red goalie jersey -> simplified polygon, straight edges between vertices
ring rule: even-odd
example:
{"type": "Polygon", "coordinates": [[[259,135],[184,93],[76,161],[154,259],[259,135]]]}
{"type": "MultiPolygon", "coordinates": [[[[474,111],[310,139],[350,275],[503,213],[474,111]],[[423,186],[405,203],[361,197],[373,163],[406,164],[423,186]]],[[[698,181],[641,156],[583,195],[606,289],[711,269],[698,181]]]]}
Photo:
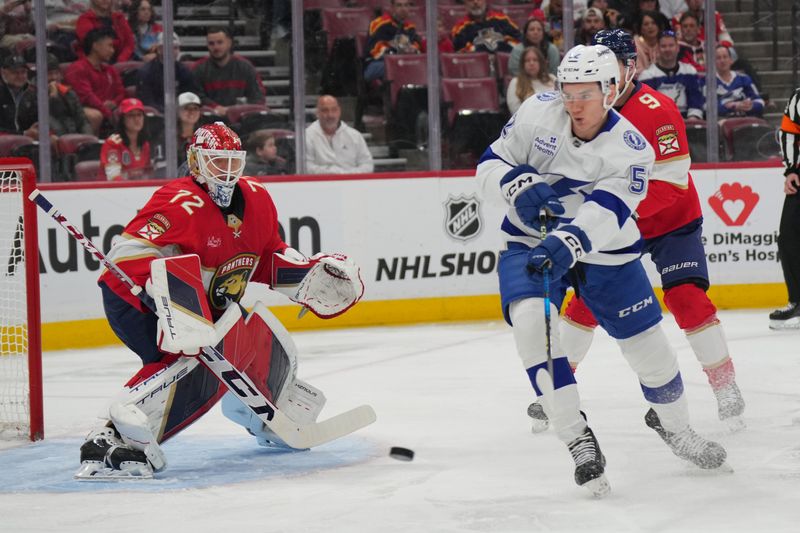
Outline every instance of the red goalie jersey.
{"type": "Polygon", "coordinates": [[[648,186],[647,197],[637,206],[638,225],[644,239],[649,239],[666,234],[702,216],[698,195],[689,172],[691,162],[684,121],[673,101],[668,97],[643,84],[637,82],[634,91],[619,112],[632,123],[655,149],[655,165],[648,186]]]}
{"type": "MultiPolygon", "coordinates": [[[[173,181],[157,190],[137,215],[126,227],[119,242],[115,244],[107,255],[138,284],[143,287],[150,274],[150,262],[155,258],[195,253],[199,256],[203,273],[203,281],[213,313],[218,316],[230,302],[237,302],[242,296],[249,280],[272,285],[271,262],[273,252],[283,252],[287,247],[279,235],[276,209],[265,187],[253,178],[242,177],[238,182],[230,207],[224,213],[209,197],[205,189],[189,176],[173,181]]],[[[136,308],[144,311],[141,302],[113,275],[106,270],[99,279],[118,295],[136,308]]]]}

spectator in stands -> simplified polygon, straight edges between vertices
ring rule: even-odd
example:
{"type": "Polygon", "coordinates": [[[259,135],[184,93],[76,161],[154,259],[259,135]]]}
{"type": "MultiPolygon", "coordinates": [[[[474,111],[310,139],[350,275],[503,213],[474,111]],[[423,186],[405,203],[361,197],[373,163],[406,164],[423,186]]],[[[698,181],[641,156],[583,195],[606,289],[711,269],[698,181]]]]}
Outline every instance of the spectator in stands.
{"type": "MultiPolygon", "coordinates": [[[[164,105],[163,53],[163,47],[164,33],[159,33],[155,49],[157,58],[141,66],[137,74],[137,84],[136,97],[142,101],[144,105],[154,107],[163,113],[164,105]]],[[[178,60],[180,53],[180,41],[177,34],[173,34],[172,40],[175,59],[175,93],[178,94],[186,92],[199,93],[199,88],[192,73],[189,68],[178,60]]]]}
{"type": "Polygon", "coordinates": [[[639,80],[673,99],[682,115],[687,118],[703,119],[704,100],[701,87],[701,81],[695,68],[687,63],[678,61],[679,46],[676,34],[671,30],[666,30],[659,36],[659,50],[657,60],[639,75],[639,80]]]}
{"type": "Polygon", "coordinates": [[[128,22],[130,27],[134,34],[135,42],[135,46],[133,54],[133,59],[149,62],[156,58],[156,48],[158,44],[158,37],[163,31],[162,26],[154,21],[154,11],[151,4],[148,0],[134,0],[130,7],[128,22]]]}
{"type": "Polygon", "coordinates": [[[652,64],[658,58],[658,37],[666,28],[659,13],[651,11],[643,11],[640,14],[635,25],[636,30],[635,41],[637,49],[637,61],[636,65],[637,73],[640,74],[652,64]]]}
{"type": "Polygon", "coordinates": [[[38,131],[35,127],[37,113],[36,90],[28,81],[29,73],[28,63],[20,56],[7,56],[2,64],[0,87],[0,133],[23,135],[27,136],[34,140],[38,139],[38,131]]]}
{"type": "Polygon", "coordinates": [[[341,110],[335,97],[328,95],[321,95],[318,100],[316,110],[317,120],[306,128],[306,171],[312,174],[329,174],[368,173],[373,171],[374,166],[372,156],[363,137],[360,132],[341,121],[341,110]]]}
{"type": "Polygon", "coordinates": [[[114,35],[112,30],[103,28],[90,30],[84,37],[82,43],[84,56],[70,65],[65,73],[65,79],[79,97],[95,135],[99,135],[103,121],[111,124],[112,112],[125,97],[125,91],[120,76],[112,66],[108,64],[114,55],[114,35]]]}
{"type": "Polygon", "coordinates": [[[518,27],[503,12],[487,9],[486,0],[465,0],[464,3],[467,9],[467,15],[456,23],[452,29],[451,34],[455,50],[459,52],[486,52],[493,53],[499,51],[508,52],[520,41],[521,37],[518,27]]]}
{"type": "Polygon", "coordinates": [[[145,125],[144,107],[141,101],[135,98],[128,98],[121,102],[119,108],[119,116],[116,131],[107,138],[101,149],[100,179],[110,181],[140,179],[147,179],[152,177],[153,169],[150,157],[150,146],[148,134],[145,125]]]}
{"type": "Polygon", "coordinates": [[[370,23],[366,48],[364,80],[370,82],[383,79],[385,75],[383,56],[387,54],[413,54],[420,53],[422,49],[422,39],[417,32],[415,25],[408,20],[409,9],[412,5],[411,0],[391,0],[391,10],[384,13],[370,23]]]}
{"type": "Polygon", "coordinates": [[[287,174],[287,163],[285,159],[278,156],[276,141],[274,134],[267,130],[257,130],[251,134],[248,140],[249,147],[246,162],[245,175],[254,176],[277,175],[287,174]]]}
{"type": "Polygon", "coordinates": [[[669,20],[680,16],[681,12],[686,9],[686,4],[685,0],[658,0],[658,10],[669,20]]]}
{"type": "Polygon", "coordinates": [[[600,30],[605,28],[605,20],[602,12],[599,8],[591,7],[585,11],[581,21],[581,25],[579,30],[576,34],[574,39],[575,45],[591,45],[594,35],[600,30]]]}
{"type": "MultiPolygon", "coordinates": [[[[695,17],[699,24],[699,40],[705,40],[704,9],[704,0],[686,0],[686,4],[687,8],[684,12],[692,13],[695,17]]],[[[721,15],[718,11],[715,11],[716,25],[716,31],[717,43],[729,46],[733,46],[733,40],[728,31],[721,15]]],[[[682,39],[680,21],[683,12],[672,19],[672,25],[674,29],[678,34],[679,38],[682,39]]]]}
{"type": "Polygon", "coordinates": [[[539,49],[547,60],[549,73],[557,74],[557,68],[560,62],[560,55],[556,46],[549,40],[544,23],[538,19],[530,18],[526,21],[523,30],[523,41],[515,45],[511,52],[508,65],[510,73],[515,76],[519,73],[521,62],[521,57],[524,50],[529,47],[535,47],[539,49]]]}
{"type": "Polygon", "coordinates": [[[18,42],[29,40],[35,40],[34,22],[32,16],[32,0],[7,0],[0,10],[0,48],[6,49],[12,55],[12,50],[18,42]]]}
{"type": "Polygon", "coordinates": [[[186,160],[186,151],[196,129],[200,126],[201,116],[201,101],[198,95],[192,92],[184,92],[179,95],[177,102],[178,106],[177,115],[177,127],[176,127],[178,139],[177,145],[178,157],[177,162],[180,167],[186,160]]]}
{"type": "Polygon", "coordinates": [[[699,23],[697,17],[693,14],[689,12],[684,12],[680,17],[680,44],[679,61],[687,63],[691,65],[699,72],[705,72],[706,67],[705,62],[704,41],[699,38],[699,23]]]}
{"type": "Polygon", "coordinates": [[[212,27],[207,30],[207,44],[210,56],[201,59],[195,63],[192,73],[204,104],[214,108],[217,115],[224,116],[228,107],[240,103],[265,103],[264,92],[260,77],[248,60],[232,53],[233,41],[228,28],[212,27]]]}
{"type": "MultiPolygon", "coordinates": [[[[645,12],[654,13],[658,20],[658,25],[665,29],[669,27],[670,19],[662,13],[660,0],[634,0],[633,5],[633,16],[634,20],[638,20],[641,14],[645,12]]],[[[683,4],[683,0],[679,1],[683,4]]]]}
{"type": "Polygon", "coordinates": [[[126,18],[123,13],[112,9],[112,0],[89,0],[89,9],[79,16],[76,25],[76,32],[79,43],[79,56],[84,49],[83,44],[88,33],[94,29],[111,29],[115,53],[109,61],[113,63],[127,61],[132,58],[136,44],[134,36],[126,18]]]}
{"type": "Polygon", "coordinates": [[[541,6],[541,8],[545,15],[546,19],[545,21],[549,29],[548,34],[552,42],[560,51],[564,52],[563,41],[563,0],[544,0],[541,6]]]}
{"type": "Polygon", "coordinates": [[[549,72],[547,60],[538,47],[527,47],[520,57],[518,68],[518,75],[511,80],[507,89],[506,101],[511,114],[516,113],[523,101],[537,93],[555,90],[555,76],[549,72]]]}
{"type": "Polygon", "coordinates": [[[604,14],[606,25],[609,29],[616,28],[623,28],[632,31],[632,22],[631,9],[628,3],[623,0],[609,0],[605,9],[604,14]]]}
{"type": "Polygon", "coordinates": [[[764,102],[752,80],[748,75],[732,70],[733,61],[730,48],[723,45],[718,45],[715,52],[715,62],[717,73],[717,82],[718,116],[721,118],[735,116],[761,116],[764,106],[764,102]]]}
{"type": "Polygon", "coordinates": [[[48,80],[50,123],[50,129],[53,134],[59,136],[72,133],[93,134],[93,130],[87,119],[82,105],[78,96],[71,87],[63,83],[63,78],[58,59],[52,54],[48,54],[48,80]]]}
{"type": "MultiPolygon", "coordinates": [[[[438,47],[439,53],[451,53],[455,52],[449,29],[445,27],[444,22],[441,18],[437,18],[438,47]]],[[[423,40],[423,51],[426,51],[425,46],[427,42],[423,40]]]]}

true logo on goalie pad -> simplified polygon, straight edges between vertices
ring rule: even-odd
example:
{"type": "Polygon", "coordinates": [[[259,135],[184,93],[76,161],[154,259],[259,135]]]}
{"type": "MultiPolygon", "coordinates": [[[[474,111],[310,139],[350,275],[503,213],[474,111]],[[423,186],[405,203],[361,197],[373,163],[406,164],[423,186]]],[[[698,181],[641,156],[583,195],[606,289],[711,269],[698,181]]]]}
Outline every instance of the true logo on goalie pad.
{"type": "Polygon", "coordinates": [[[229,302],[238,302],[243,295],[251,274],[257,263],[257,254],[244,253],[238,255],[222,264],[215,273],[209,285],[209,298],[213,307],[219,310],[225,309],[229,302]]]}
{"type": "Polygon", "coordinates": [[[449,197],[448,201],[444,204],[445,212],[445,227],[447,234],[453,238],[461,241],[465,241],[475,237],[479,234],[482,228],[482,219],[480,213],[480,203],[475,195],[461,195],[457,197],[449,197]]]}

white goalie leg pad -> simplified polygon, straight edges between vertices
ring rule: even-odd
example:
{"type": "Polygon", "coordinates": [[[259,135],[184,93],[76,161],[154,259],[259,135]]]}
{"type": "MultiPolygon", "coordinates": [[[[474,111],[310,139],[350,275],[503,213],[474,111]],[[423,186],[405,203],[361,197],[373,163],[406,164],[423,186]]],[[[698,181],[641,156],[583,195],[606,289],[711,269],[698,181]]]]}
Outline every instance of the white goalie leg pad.
{"type": "MultiPolygon", "coordinates": [[[[513,326],[513,332],[518,353],[526,370],[536,367],[540,367],[534,378],[542,394],[540,401],[559,439],[565,442],[569,442],[582,435],[586,427],[586,422],[580,414],[580,400],[577,387],[574,383],[562,386],[555,390],[546,368],[547,357],[543,300],[538,298],[530,298],[514,302],[510,305],[509,313],[513,326]]],[[[558,311],[554,305],[551,309],[551,351],[553,358],[564,357],[558,334],[559,328],[558,311]]]]}
{"type": "MultiPolygon", "coordinates": [[[[663,427],[668,431],[678,432],[689,426],[689,416],[688,407],[681,380],[676,354],[659,324],[628,339],[618,339],[618,343],[626,360],[637,375],[644,390],[648,389],[651,397],[658,397],[657,401],[648,400],[649,405],[656,411],[663,427]]],[[[645,392],[646,398],[649,392],[645,392]]]]}
{"type": "Polygon", "coordinates": [[[594,335],[594,328],[587,328],[579,325],[567,319],[561,319],[560,324],[559,333],[563,350],[567,354],[571,367],[574,368],[584,359],[590,348],[594,335]]]}
{"type": "Polygon", "coordinates": [[[326,402],[326,398],[322,391],[302,380],[296,378],[285,387],[277,401],[277,407],[286,414],[291,419],[299,424],[307,424],[316,421],[326,402]]]}
{"type": "Polygon", "coordinates": [[[686,337],[698,360],[704,368],[710,368],[718,366],[726,361],[729,357],[728,347],[724,331],[719,322],[715,321],[708,325],[691,331],[685,331],[686,337]]]}

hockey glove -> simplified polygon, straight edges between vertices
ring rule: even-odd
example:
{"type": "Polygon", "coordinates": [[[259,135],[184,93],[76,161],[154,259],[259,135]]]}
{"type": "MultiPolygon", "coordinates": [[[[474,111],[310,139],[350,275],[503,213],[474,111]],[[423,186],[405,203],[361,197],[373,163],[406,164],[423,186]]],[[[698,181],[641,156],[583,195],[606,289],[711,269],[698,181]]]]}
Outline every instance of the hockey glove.
{"type": "MultiPolygon", "coordinates": [[[[518,216],[525,225],[538,230],[540,226],[539,221],[539,212],[544,206],[549,214],[547,226],[555,226],[555,220],[551,221],[551,217],[557,217],[564,214],[565,210],[555,191],[546,183],[541,178],[535,168],[529,165],[519,165],[505,174],[500,183],[502,194],[506,201],[515,208],[518,216]]],[[[548,227],[549,231],[553,227],[548,227]]]]}
{"type": "Polygon", "coordinates": [[[530,251],[528,257],[528,273],[540,273],[549,267],[552,281],[558,279],[565,275],[580,257],[591,251],[591,244],[587,236],[579,227],[572,225],[567,225],[549,235],[537,246],[530,251]]]}

